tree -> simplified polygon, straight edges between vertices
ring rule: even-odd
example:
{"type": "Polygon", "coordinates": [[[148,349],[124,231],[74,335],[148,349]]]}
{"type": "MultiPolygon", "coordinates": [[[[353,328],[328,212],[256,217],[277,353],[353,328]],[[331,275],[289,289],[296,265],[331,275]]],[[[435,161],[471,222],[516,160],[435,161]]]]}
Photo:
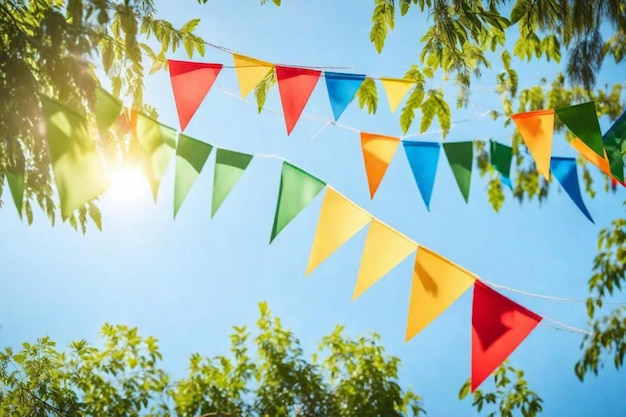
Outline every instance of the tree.
{"type": "Polygon", "coordinates": [[[322,340],[317,353],[307,360],[298,340],[291,331],[283,327],[281,320],[272,316],[266,304],[260,303],[260,315],[253,334],[244,326],[234,328],[229,356],[205,357],[196,352],[189,357],[188,375],[175,381],[159,366],[162,359],[156,338],[139,336],[137,328],[107,324],[103,326],[104,347],[99,349],[83,340],[71,343],[68,352],[58,351],[50,338],[40,338],[35,344],[24,343],[22,351],[14,353],[9,347],[0,356],[0,411],[3,415],[20,416],[139,416],[285,416],[418,416],[424,414],[419,396],[409,389],[405,390],[398,385],[399,359],[386,354],[377,335],[352,339],[346,336],[341,325],[322,340]]]}
{"type": "MultiPolygon", "coordinates": [[[[23,210],[30,224],[33,216],[32,206],[36,202],[53,224],[59,212],[55,200],[50,158],[42,128],[41,101],[43,97],[50,97],[71,108],[95,123],[93,114],[97,87],[104,82],[97,77],[96,64],[103,69],[112,87],[114,96],[129,99],[134,108],[155,112],[143,103],[144,68],[147,56],[152,72],[167,65],[165,53],[184,47],[191,59],[195,53],[204,54],[205,43],[193,33],[200,19],[192,19],[177,30],[168,21],[154,19],[154,5],[152,0],[105,1],[101,0],[31,0],[11,0],[0,5],[0,25],[3,29],[0,39],[0,94],[4,101],[0,116],[0,198],[6,173],[17,172],[24,177],[23,210]],[[156,53],[145,41],[153,35],[161,49],[156,53]]],[[[90,202],[69,216],[69,222],[76,228],[80,222],[84,232],[88,214],[100,228],[101,215],[95,202],[90,202]]],[[[93,138],[113,153],[129,151],[129,137],[122,135],[108,135],[100,139],[96,129],[91,128],[93,138]]]]}

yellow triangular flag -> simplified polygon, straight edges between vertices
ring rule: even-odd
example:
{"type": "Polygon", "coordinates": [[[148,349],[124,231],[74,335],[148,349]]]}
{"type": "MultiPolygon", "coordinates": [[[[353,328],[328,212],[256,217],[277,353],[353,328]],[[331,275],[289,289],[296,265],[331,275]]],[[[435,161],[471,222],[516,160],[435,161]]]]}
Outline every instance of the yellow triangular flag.
{"type": "Polygon", "coordinates": [[[475,281],[475,275],[436,253],[420,245],[417,252],[413,275],[413,279],[409,305],[409,309],[406,333],[406,342],[412,338],[446,309],[470,287],[475,281]]]}
{"type": "Polygon", "coordinates": [[[401,262],[417,248],[417,244],[390,227],[380,222],[376,219],[373,219],[367,234],[366,240],[353,297],[354,300],[401,262]]]}
{"type": "Polygon", "coordinates": [[[323,202],[309,259],[306,271],[306,276],[312,271],[336,250],[340,247],[371,221],[372,217],[360,207],[355,204],[340,194],[332,188],[328,187],[323,202]]]}
{"type": "Polygon", "coordinates": [[[546,110],[539,110],[522,113],[514,114],[511,117],[514,122],[528,149],[535,161],[537,167],[537,171],[548,180],[550,179],[550,166],[554,124],[554,109],[548,109],[546,110]]]}
{"type": "Polygon", "coordinates": [[[389,78],[380,78],[380,80],[383,85],[392,113],[396,110],[398,106],[404,97],[415,83],[409,80],[389,78]]]}
{"type": "Polygon", "coordinates": [[[236,54],[233,54],[234,64],[239,83],[241,96],[244,98],[261,82],[273,67],[271,63],[236,54]]]}

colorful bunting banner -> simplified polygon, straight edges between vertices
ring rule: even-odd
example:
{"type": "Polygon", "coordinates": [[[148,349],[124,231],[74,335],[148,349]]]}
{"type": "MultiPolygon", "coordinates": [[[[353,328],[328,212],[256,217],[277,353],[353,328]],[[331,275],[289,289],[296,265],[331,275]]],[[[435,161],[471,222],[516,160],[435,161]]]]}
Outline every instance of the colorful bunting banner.
{"type": "Polygon", "coordinates": [[[582,199],[577,173],[575,158],[556,157],[552,157],[551,162],[551,169],[553,174],[557,179],[563,188],[581,211],[593,224],[594,222],[582,199]]]}
{"type": "Polygon", "coordinates": [[[275,238],[291,220],[297,216],[319,193],[324,188],[326,184],[317,178],[297,167],[285,161],[282,168],[276,211],[270,240],[270,244],[275,238]]]}
{"type": "Polygon", "coordinates": [[[515,114],[511,116],[519,131],[529,151],[535,160],[538,172],[548,180],[550,179],[550,161],[553,137],[554,121],[554,110],[540,110],[523,113],[515,114]]]}
{"type": "Polygon", "coordinates": [[[202,170],[214,146],[190,137],[181,133],[178,138],[178,142],[176,148],[176,164],[174,190],[174,218],[175,218],[183,202],[196,179],[202,170]]]}
{"type": "Polygon", "coordinates": [[[96,124],[101,136],[109,129],[118,118],[122,112],[122,102],[113,96],[105,90],[101,88],[96,88],[96,103],[95,108],[96,124]]]}
{"type": "Polygon", "coordinates": [[[211,217],[213,217],[225,199],[236,184],[249,164],[253,157],[253,155],[217,148],[213,187],[211,217]]]}
{"type": "Polygon", "coordinates": [[[470,187],[473,161],[473,142],[456,142],[454,143],[443,143],[444,150],[450,166],[452,170],[457,183],[466,203],[468,202],[469,191],[470,187]]]}
{"type": "Polygon", "coordinates": [[[361,262],[353,295],[353,299],[357,298],[379,280],[417,249],[417,244],[398,232],[374,218],[371,223],[368,231],[362,256],[361,262]]]}
{"type": "Polygon", "coordinates": [[[443,312],[466,291],[470,288],[477,278],[474,274],[464,269],[438,254],[420,245],[417,252],[414,268],[406,332],[406,342],[410,340],[443,312]]]}
{"type": "Polygon", "coordinates": [[[73,111],[53,100],[42,97],[42,107],[47,128],[47,137],[52,166],[59,195],[62,217],[67,219],[71,212],[97,197],[111,186],[101,161],[94,142],[89,135],[86,119],[73,111]]]}
{"type": "Polygon", "coordinates": [[[274,67],[271,63],[262,61],[252,58],[237,54],[233,54],[234,65],[239,84],[241,97],[244,98],[261,82],[274,67]]]}
{"type": "Polygon", "coordinates": [[[292,132],[321,75],[321,71],[301,68],[288,67],[276,65],[276,73],[283,111],[288,135],[292,132]]]}
{"type": "Polygon", "coordinates": [[[387,98],[390,106],[391,111],[393,114],[403,99],[411,88],[416,83],[409,80],[402,79],[388,78],[380,78],[380,80],[386,93],[387,98]]]}
{"type": "Polygon", "coordinates": [[[334,252],[368,224],[372,220],[372,216],[354,203],[346,198],[331,187],[327,187],[322,205],[310,255],[307,266],[305,275],[308,275],[327,258],[334,252]]]}
{"type": "Polygon", "coordinates": [[[365,75],[355,74],[348,74],[324,71],[329,98],[335,121],[337,121],[348,105],[354,98],[362,83],[365,78],[365,75]]]}
{"type": "Polygon", "coordinates": [[[181,129],[183,132],[193,116],[211,88],[215,80],[223,67],[223,64],[201,63],[173,60],[168,60],[169,73],[181,129]]]}
{"type": "Polygon", "coordinates": [[[421,196],[428,210],[434,184],[437,168],[440,150],[440,144],[432,142],[402,141],[404,149],[421,196]]]}
{"type": "Polygon", "coordinates": [[[472,316],[472,335],[471,344],[472,348],[471,369],[471,388],[472,392],[510,355],[541,321],[541,317],[498,293],[477,279],[474,285],[472,316]]]}
{"type": "Polygon", "coordinates": [[[382,179],[393,157],[400,142],[399,138],[388,136],[361,132],[361,142],[364,161],[370,192],[370,197],[373,198],[382,179]]]}
{"type": "Polygon", "coordinates": [[[597,116],[596,107],[594,102],[589,102],[563,108],[555,109],[555,113],[559,118],[568,128],[572,132],[600,157],[604,157],[604,148],[602,140],[602,136],[599,123],[597,116]]]}
{"type": "Polygon", "coordinates": [[[132,115],[131,125],[134,130],[134,135],[139,143],[142,151],[144,155],[143,168],[145,174],[149,180],[154,200],[156,203],[159,186],[173,156],[176,145],[177,132],[173,128],[163,125],[156,121],[141,113],[133,112],[132,115]]]}
{"type": "Polygon", "coordinates": [[[624,182],[624,172],[623,151],[626,146],[626,110],[603,136],[603,141],[607,154],[611,170],[613,177],[621,182],[624,182]]]}

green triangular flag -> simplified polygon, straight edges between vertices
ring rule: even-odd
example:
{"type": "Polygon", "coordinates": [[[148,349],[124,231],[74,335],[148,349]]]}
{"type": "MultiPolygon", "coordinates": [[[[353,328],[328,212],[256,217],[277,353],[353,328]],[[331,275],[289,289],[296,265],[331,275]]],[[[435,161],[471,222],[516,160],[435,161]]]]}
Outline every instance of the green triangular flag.
{"type": "Polygon", "coordinates": [[[45,97],[41,101],[47,128],[47,138],[55,180],[60,199],[62,216],[66,218],[76,209],[98,196],[109,188],[110,184],[96,149],[95,143],[89,136],[85,118],[56,102],[45,97]]]}
{"type": "Polygon", "coordinates": [[[455,143],[443,143],[444,150],[448,161],[454,175],[459,188],[467,204],[469,193],[472,167],[473,163],[473,142],[457,142],[455,143]]]}
{"type": "Polygon", "coordinates": [[[174,150],[176,146],[176,139],[177,131],[170,127],[161,124],[145,115],[136,112],[136,137],[141,147],[145,157],[144,164],[144,172],[150,183],[155,203],[156,202],[158,190],[162,179],[174,154],[174,150]]]}
{"type": "Polygon", "coordinates": [[[512,148],[494,141],[490,141],[490,163],[503,177],[510,178],[510,170],[512,158],[512,148]]]}
{"type": "Polygon", "coordinates": [[[270,242],[283,230],[285,226],[305,208],[326,185],[324,182],[295,166],[285,161],[283,164],[277,204],[270,242]]]}
{"type": "Polygon", "coordinates": [[[201,171],[213,148],[213,146],[185,135],[181,133],[179,136],[176,151],[175,185],[174,186],[174,219],[188,193],[201,171]]]}
{"type": "Polygon", "coordinates": [[[253,157],[252,155],[217,148],[214,178],[214,182],[212,198],[212,204],[211,217],[213,217],[227,196],[238,181],[253,157]]]}
{"type": "Polygon", "coordinates": [[[96,124],[101,135],[115,122],[121,113],[122,109],[122,102],[101,88],[96,88],[96,103],[95,108],[96,124]]]}
{"type": "Polygon", "coordinates": [[[559,118],[569,129],[573,133],[602,158],[604,158],[604,148],[602,140],[602,136],[594,102],[588,102],[582,104],[556,109],[555,112],[559,118]]]}
{"type": "Polygon", "coordinates": [[[25,178],[24,174],[25,168],[24,159],[23,155],[20,151],[17,155],[16,165],[7,167],[7,171],[5,173],[10,191],[16,208],[20,217],[22,217],[23,195],[24,197],[25,178]]]}
{"type": "Polygon", "coordinates": [[[607,152],[607,156],[609,161],[612,175],[617,179],[623,182],[624,180],[624,167],[622,150],[626,145],[626,110],[621,115],[603,136],[604,145],[607,152]]]}

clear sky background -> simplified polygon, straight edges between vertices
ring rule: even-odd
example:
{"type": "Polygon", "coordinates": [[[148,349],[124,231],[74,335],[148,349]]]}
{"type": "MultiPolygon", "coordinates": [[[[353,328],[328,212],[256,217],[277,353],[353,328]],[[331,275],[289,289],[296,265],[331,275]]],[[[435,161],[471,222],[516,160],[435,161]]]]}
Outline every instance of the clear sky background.
{"type": "MultiPolygon", "coordinates": [[[[403,342],[414,256],[410,256],[356,301],[351,300],[366,229],[342,247],[306,279],[304,274],[322,199],[322,193],[268,246],[276,202],[281,161],[256,157],[214,218],[209,219],[214,157],[213,153],[174,221],[172,217],[174,163],[170,165],[155,207],[147,185],[132,179],[119,182],[101,201],[105,228],[100,234],[93,226],[84,237],[63,223],[52,228],[43,214],[37,211],[32,227],[20,220],[7,194],[0,215],[0,346],[15,346],[47,334],[62,345],[82,337],[99,344],[98,331],[104,322],[128,324],[160,339],[166,368],[178,377],[183,374],[192,351],[211,356],[227,353],[232,325],[253,324],[258,316],[257,303],[263,300],[299,337],[307,353],[340,322],[352,337],[377,331],[389,353],[402,358],[401,383],[419,393],[430,416],[475,416],[470,400],[458,401],[458,390],[470,373],[471,289],[411,342],[403,342]]],[[[358,133],[329,125],[311,141],[325,123],[302,118],[288,138],[282,116],[267,112],[258,115],[252,96],[242,102],[234,70],[226,67],[184,133],[218,146],[255,154],[277,154],[317,176],[391,226],[487,280],[531,292],[584,300],[599,230],[623,212],[624,191],[585,200],[597,224],[590,224],[555,182],[547,203],[516,203],[505,189],[507,201],[499,214],[487,204],[486,182],[475,168],[468,205],[464,203],[442,151],[429,213],[423,204],[402,149],[398,149],[374,200],[370,202],[358,133]]],[[[203,18],[197,32],[208,41],[266,61],[290,65],[351,67],[347,72],[401,78],[408,67],[418,61],[427,16],[413,10],[398,22],[380,56],[369,42],[372,3],[322,0],[313,2],[285,1],[281,8],[212,0],[206,6],[158,0],[159,15],[178,27],[193,17],[203,18]]],[[[623,395],[626,374],[615,371],[610,358],[606,370],[580,384],[572,370],[580,355],[581,335],[539,326],[511,357],[511,365],[525,369],[530,386],[545,399],[545,416],[623,415],[626,410],[623,395]]],[[[494,69],[473,85],[470,108],[452,113],[454,126],[446,140],[459,141],[490,138],[509,145],[513,129],[482,115],[490,109],[502,110],[495,89],[495,74],[502,69],[494,58],[494,69]]],[[[399,113],[391,114],[380,84],[378,114],[369,116],[353,102],[339,122],[367,132],[400,136],[399,113]]],[[[586,327],[585,306],[540,299],[503,291],[505,295],[541,315],[579,327],[586,327]]],[[[162,72],[146,78],[146,101],[155,105],[163,123],[177,127],[178,123],[168,73],[162,72]]],[[[558,64],[518,65],[521,89],[535,84],[542,75],[551,79],[559,70],[558,64]]],[[[324,80],[321,78],[304,113],[332,117],[324,80]]],[[[208,47],[204,61],[232,65],[231,55],[208,47]]],[[[552,154],[562,156],[577,155],[558,134],[552,154]]],[[[278,89],[274,86],[265,105],[268,110],[281,111],[278,89]]],[[[624,82],[615,69],[607,68],[600,78],[602,82],[624,82]]],[[[439,78],[427,87],[445,86],[452,104],[456,99],[454,89],[439,78]]],[[[436,121],[428,135],[416,139],[441,141],[436,121]]],[[[168,57],[187,60],[183,52],[168,57]]],[[[604,118],[600,123],[605,132],[610,123],[604,118]]],[[[418,119],[409,133],[418,133],[418,119]]],[[[492,388],[491,378],[481,388],[492,388]]]]}

